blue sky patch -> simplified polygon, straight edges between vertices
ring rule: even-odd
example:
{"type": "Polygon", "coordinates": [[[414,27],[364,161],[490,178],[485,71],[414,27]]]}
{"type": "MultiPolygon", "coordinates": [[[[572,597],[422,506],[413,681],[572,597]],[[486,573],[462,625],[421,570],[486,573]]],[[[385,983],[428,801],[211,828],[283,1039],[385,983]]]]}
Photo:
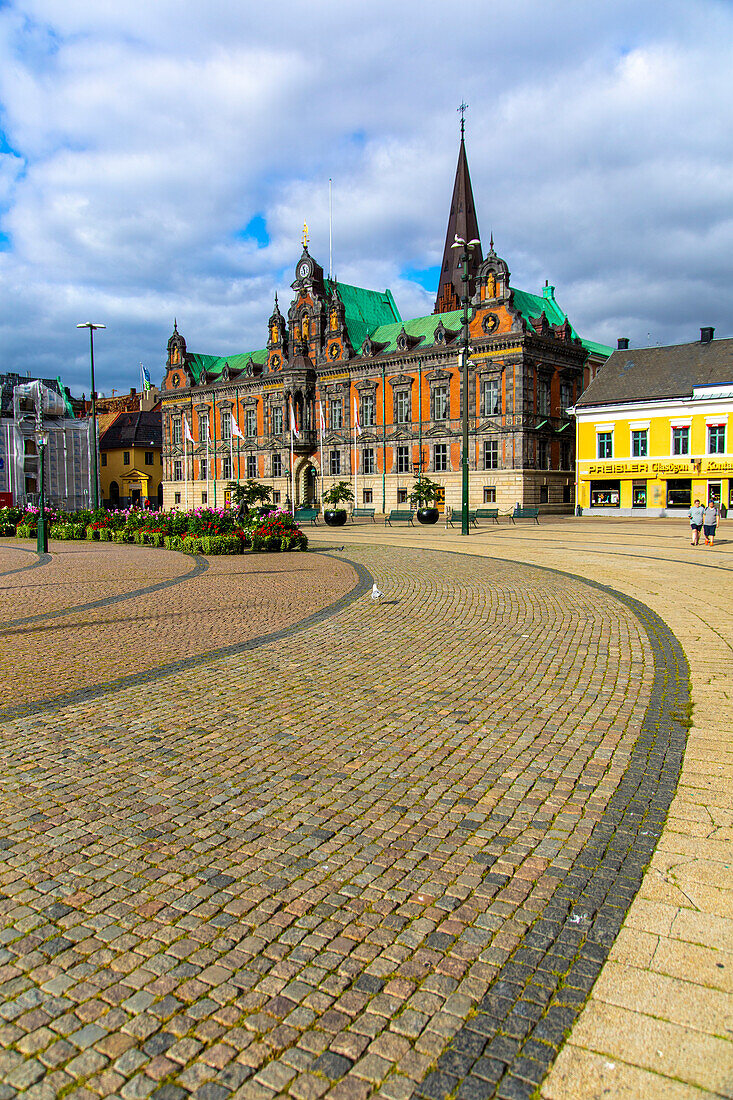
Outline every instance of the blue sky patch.
{"type": "Polygon", "coordinates": [[[440,264],[422,269],[409,267],[402,270],[401,277],[405,279],[416,283],[428,291],[437,292],[440,272],[440,264]]]}
{"type": "Polygon", "coordinates": [[[267,230],[265,217],[261,214],[256,214],[245,227],[238,231],[237,237],[244,240],[254,240],[259,248],[264,248],[268,246],[270,242],[270,238],[267,230]]]}

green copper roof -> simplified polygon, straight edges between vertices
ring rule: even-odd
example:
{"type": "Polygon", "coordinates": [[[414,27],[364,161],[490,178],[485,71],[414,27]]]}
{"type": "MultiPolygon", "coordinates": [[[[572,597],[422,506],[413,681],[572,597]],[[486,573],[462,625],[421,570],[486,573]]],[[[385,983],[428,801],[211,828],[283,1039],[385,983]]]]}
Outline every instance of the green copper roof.
{"type": "Polygon", "coordinates": [[[414,347],[424,347],[435,342],[434,338],[435,330],[441,322],[446,329],[456,331],[460,329],[462,322],[462,312],[458,310],[440,314],[432,314],[425,317],[413,319],[408,321],[381,325],[370,334],[373,341],[381,345],[385,344],[388,346],[379,349],[379,354],[388,354],[396,350],[396,341],[403,328],[408,335],[414,339],[421,338],[420,343],[414,347]]]}
{"type": "MultiPolygon", "coordinates": [[[[548,293],[540,296],[524,291],[512,288],[514,306],[522,315],[526,321],[530,321],[534,318],[538,317],[543,310],[550,324],[555,325],[566,323],[567,316],[555,300],[553,288],[547,287],[548,293]]],[[[605,345],[581,338],[571,323],[572,334],[581,340],[581,344],[587,351],[609,357],[613,349],[605,345]]]]}
{"type": "Polygon", "coordinates": [[[335,286],[345,308],[345,321],[349,338],[355,351],[359,352],[367,336],[373,333],[375,328],[395,322],[401,322],[401,317],[389,288],[383,292],[373,291],[343,283],[324,280],[329,296],[335,286]]]}
{"type": "Polygon", "coordinates": [[[195,384],[199,384],[202,371],[206,371],[208,375],[220,375],[227,364],[233,370],[240,370],[245,368],[250,360],[257,364],[265,364],[267,357],[267,349],[261,349],[256,351],[239,354],[220,356],[196,353],[188,353],[186,357],[186,365],[193,375],[195,384]]]}

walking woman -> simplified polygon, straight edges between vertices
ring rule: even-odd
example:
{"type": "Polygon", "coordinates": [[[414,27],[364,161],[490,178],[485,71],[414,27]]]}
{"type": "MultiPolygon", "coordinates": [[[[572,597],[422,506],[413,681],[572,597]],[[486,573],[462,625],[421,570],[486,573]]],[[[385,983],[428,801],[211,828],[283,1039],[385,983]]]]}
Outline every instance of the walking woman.
{"type": "Polygon", "coordinates": [[[703,529],[706,545],[713,546],[719,514],[719,510],[714,500],[711,499],[704,511],[703,522],[703,529]]]}

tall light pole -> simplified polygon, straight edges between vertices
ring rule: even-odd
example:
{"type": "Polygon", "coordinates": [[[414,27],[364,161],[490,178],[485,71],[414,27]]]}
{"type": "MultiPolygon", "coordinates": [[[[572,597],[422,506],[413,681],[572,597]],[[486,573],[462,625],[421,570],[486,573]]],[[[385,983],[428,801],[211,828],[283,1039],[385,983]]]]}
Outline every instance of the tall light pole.
{"type": "Polygon", "coordinates": [[[462,418],[463,437],[462,444],[462,487],[461,510],[461,535],[469,536],[469,459],[468,455],[469,441],[469,357],[468,284],[469,280],[468,271],[469,255],[476,246],[480,246],[480,242],[477,238],[468,242],[456,235],[452,248],[459,248],[463,250],[459,260],[463,266],[462,280],[463,284],[462,304],[463,310],[462,324],[463,332],[463,395],[462,418]]]}
{"type": "Polygon", "coordinates": [[[98,483],[97,438],[96,397],[94,373],[93,330],[106,328],[105,324],[87,322],[76,324],[78,329],[85,328],[89,329],[90,337],[91,379],[92,417],[93,425],[93,447],[92,451],[93,507],[95,511],[99,508],[99,487],[98,483]]]}
{"type": "Polygon", "coordinates": [[[39,511],[37,533],[37,554],[44,554],[48,552],[48,535],[45,512],[45,452],[49,437],[48,432],[44,429],[42,413],[42,396],[39,391],[39,409],[37,422],[36,439],[39,455],[39,479],[40,483],[39,502],[39,511]]]}

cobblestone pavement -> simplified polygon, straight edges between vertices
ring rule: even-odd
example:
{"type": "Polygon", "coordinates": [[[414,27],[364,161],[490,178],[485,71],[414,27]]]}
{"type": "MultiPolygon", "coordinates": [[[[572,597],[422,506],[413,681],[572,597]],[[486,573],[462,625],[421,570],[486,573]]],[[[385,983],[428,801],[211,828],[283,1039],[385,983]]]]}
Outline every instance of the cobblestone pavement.
{"type": "MultiPolygon", "coordinates": [[[[544,1076],[612,943],[664,820],[668,794],[647,783],[645,771],[680,762],[680,743],[659,749],[657,731],[678,728],[659,714],[659,676],[669,678],[675,654],[661,626],[606,590],[525,565],[391,546],[352,545],[345,556],[380,581],[384,600],[350,599],[241,652],[198,659],[185,674],[149,668],[145,646],[126,646],[130,668],[139,657],[148,679],[6,721],[0,805],[0,1000],[0,1100],[14,1095],[219,1100],[229,1097],[366,1098],[529,1096],[544,1076]]],[[[194,613],[221,643],[227,637],[221,614],[242,567],[227,561],[226,572],[194,613]]],[[[289,561],[332,577],[335,597],[354,586],[352,568],[323,555],[291,555],[289,561]]],[[[97,646],[114,652],[135,603],[133,599],[105,608],[97,646]]],[[[87,614],[47,620],[67,632],[66,653],[86,628],[87,614]]],[[[179,591],[212,580],[210,571],[163,592],[158,611],[164,619],[179,591]]],[[[17,585],[52,576],[53,565],[5,579],[17,585]]],[[[13,644],[39,631],[35,622],[18,625],[13,644]]]]}
{"type": "MultiPolygon", "coordinates": [[[[721,525],[715,548],[690,548],[688,523],[678,520],[543,517],[541,524],[486,526],[463,538],[441,528],[378,531],[382,543],[420,546],[554,567],[612,586],[652,607],[680,640],[689,663],[692,710],[682,771],[658,846],[587,1004],[540,1090],[543,1100],[685,1100],[733,1095],[733,868],[730,845],[733,840],[733,589],[733,539],[727,523],[721,525]]],[[[375,538],[364,525],[346,529],[346,546],[375,538]]]]}
{"type": "Polygon", "coordinates": [[[7,687],[0,705],[0,716],[9,706],[18,710],[47,698],[154,669],[296,623],[347,593],[355,583],[354,572],[347,564],[310,554],[269,554],[251,558],[214,557],[208,560],[149,548],[95,543],[52,543],[51,562],[38,569],[28,569],[28,554],[16,549],[12,542],[0,546],[0,653],[0,681],[7,687]]]}

